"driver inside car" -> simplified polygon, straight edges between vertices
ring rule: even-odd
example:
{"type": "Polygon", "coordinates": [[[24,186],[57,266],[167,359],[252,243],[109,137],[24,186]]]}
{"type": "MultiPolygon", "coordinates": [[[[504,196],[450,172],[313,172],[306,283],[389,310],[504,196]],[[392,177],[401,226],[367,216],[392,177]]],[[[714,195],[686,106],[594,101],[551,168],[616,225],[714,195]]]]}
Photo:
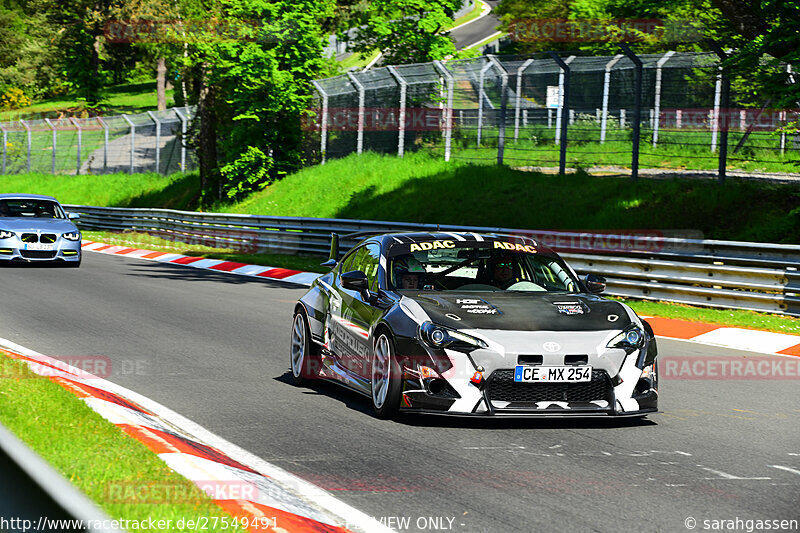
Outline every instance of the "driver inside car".
{"type": "Polygon", "coordinates": [[[497,287],[502,289],[506,289],[520,280],[519,273],[519,269],[513,256],[509,254],[503,254],[493,258],[491,262],[492,280],[492,284],[497,287]]]}
{"type": "Polygon", "coordinates": [[[394,279],[394,284],[397,289],[412,290],[417,290],[421,288],[423,284],[425,270],[421,263],[411,254],[399,257],[395,260],[393,269],[394,279]]]}

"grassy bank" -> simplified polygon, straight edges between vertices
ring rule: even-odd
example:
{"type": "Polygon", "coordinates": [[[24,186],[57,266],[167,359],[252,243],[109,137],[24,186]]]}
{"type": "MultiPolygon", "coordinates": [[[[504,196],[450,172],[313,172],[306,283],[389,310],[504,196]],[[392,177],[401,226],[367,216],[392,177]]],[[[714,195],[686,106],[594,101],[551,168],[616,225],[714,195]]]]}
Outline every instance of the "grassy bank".
{"type": "Polygon", "coordinates": [[[0,352],[0,422],[114,518],[135,521],[172,520],[172,531],[194,531],[175,527],[179,519],[194,520],[217,517],[233,520],[192,483],[173,471],[150,450],[90,409],[87,404],[54,382],[29,372],[27,365],[0,352]]]}
{"type": "Polygon", "coordinates": [[[424,153],[413,153],[403,159],[375,154],[367,154],[329,161],[326,165],[308,168],[273,185],[237,205],[219,207],[228,211],[257,214],[349,218],[522,228],[573,230],[673,229],[702,231],[706,238],[787,243],[800,243],[800,188],[796,185],[777,185],[730,179],[722,188],[713,180],[663,180],[641,179],[634,183],[627,179],[590,176],[584,173],[562,176],[516,171],[509,168],[455,161],[449,163],[424,153]]]}

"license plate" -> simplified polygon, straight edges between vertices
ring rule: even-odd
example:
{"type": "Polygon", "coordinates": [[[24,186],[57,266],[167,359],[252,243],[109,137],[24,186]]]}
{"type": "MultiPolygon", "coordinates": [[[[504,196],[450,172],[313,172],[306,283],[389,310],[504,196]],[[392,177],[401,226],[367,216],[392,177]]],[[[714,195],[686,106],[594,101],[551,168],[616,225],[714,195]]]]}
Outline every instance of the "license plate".
{"type": "Polygon", "coordinates": [[[591,381],[592,370],[592,366],[515,366],[514,382],[565,382],[569,383],[574,382],[586,382],[591,381]]]}
{"type": "Polygon", "coordinates": [[[54,248],[54,244],[50,243],[29,243],[25,245],[25,250],[37,250],[52,251],[54,248]]]}

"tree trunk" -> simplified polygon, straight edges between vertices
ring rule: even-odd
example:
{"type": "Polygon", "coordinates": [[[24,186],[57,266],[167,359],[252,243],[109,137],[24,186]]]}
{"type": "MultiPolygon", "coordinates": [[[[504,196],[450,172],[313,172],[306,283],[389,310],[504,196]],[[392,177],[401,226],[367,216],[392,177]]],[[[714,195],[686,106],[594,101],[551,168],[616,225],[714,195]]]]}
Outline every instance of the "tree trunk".
{"type": "Polygon", "coordinates": [[[220,175],[218,166],[216,141],[217,137],[217,121],[215,105],[215,88],[208,83],[208,73],[204,67],[201,77],[201,85],[197,107],[197,118],[199,125],[197,145],[201,187],[201,204],[210,204],[214,199],[221,200],[220,175]]]}
{"type": "Polygon", "coordinates": [[[166,65],[164,57],[157,58],[157,109],[160,111],[166,110],[166,65]]]}

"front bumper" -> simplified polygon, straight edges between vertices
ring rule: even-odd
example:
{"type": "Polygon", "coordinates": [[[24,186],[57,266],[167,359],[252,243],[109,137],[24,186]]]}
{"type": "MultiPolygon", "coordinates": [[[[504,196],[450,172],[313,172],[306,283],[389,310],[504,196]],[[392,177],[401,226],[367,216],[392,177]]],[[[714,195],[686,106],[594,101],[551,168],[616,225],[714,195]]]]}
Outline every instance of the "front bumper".
{"type": "Polygon", "coordinates": [[[57,239],[53,246],[53,250],[32,250],[26,248],[26,244],[22,242],[16,237],[0,240],[0,261],[7,262],[45,262],[49,261],[66,262],[79,262],[81,259],[81,246],[80,241],[71,241],[61,238],[57,239]]]}

